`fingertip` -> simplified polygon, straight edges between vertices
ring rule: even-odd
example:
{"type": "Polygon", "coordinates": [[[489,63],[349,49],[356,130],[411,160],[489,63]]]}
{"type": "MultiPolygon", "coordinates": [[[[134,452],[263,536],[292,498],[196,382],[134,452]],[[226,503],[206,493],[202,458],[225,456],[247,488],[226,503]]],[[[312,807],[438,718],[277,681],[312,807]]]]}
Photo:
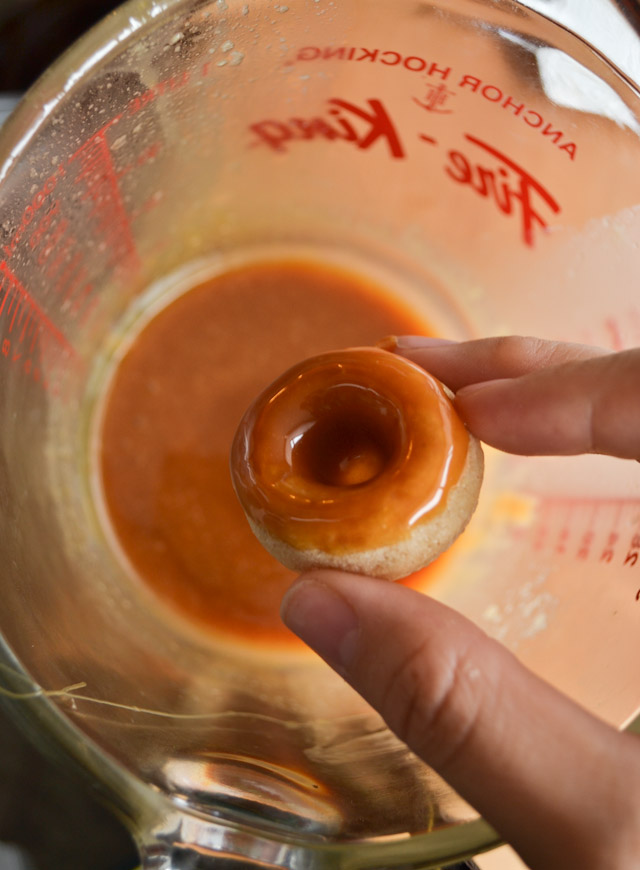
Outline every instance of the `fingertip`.
{"type": "Polygon", "coordinates": [[[404,336],[395,336],[396,348],[401,352],[405,350],[413,350],[430,349],[444,347],[448,347],[459,344],[457,341],[437,336],[406,335],[404,336]]]}
{"type": "Polygon", "coordinates": [[[296,609],[299,604],[304,598],[306,588],[322,581],[315,572],[302,572],[291,584],[285,592],[280,604],[280,613],[282,621],[295,633],[295,627],[296,609]]]}
{"type": "Polygon", "coordinates": [[[388,335],[376,342],[375,346],[380,349],[385,350],[390,352],[394,352],[398,345],[398,340],[397,336],[393,335],[388,335]]]}
{"type": "Polygon", "coordinates": [[[413,351],[427,350],[442,347],[450,346],[458,344],[458,341],[437,336],[409,335],[387,335],[376,343],[376,347],[403,355],[405,351],[409,353],[413,351]]]}
{"type": "Polygon", "coordinates": [[[281,618],[287,627],[342,675],[349,666],[355,653],[359,628],[358,615],[346,597],[329,582],[332,572],[312,572],[301,575],[286,592],[281,605],[281,618]]]}

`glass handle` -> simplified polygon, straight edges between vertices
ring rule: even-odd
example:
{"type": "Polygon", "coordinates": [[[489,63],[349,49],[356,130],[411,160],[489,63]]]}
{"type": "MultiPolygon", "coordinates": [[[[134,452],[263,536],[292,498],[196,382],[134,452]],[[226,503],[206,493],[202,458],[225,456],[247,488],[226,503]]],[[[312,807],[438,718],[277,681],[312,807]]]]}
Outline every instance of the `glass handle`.
{"type": "MultiPolygon", "coordinates": [[[[244,827],[233,827],[189,815],[174,810],[165,815],[161,814],[147,831],[139,831],[138,841],[141,865],[137,870],[299,870],[302,866],[316,870],[329,870],[343,865],[340,855],[321,847],[317,851],[312,848],[302,854],[298,846],[268,837],[244,827]]],[[[480,870],[471,859],[441,866],[440,870],[480,870]]],[[[389,866],[381,855],[380,866],[389,866]]],[[[422,866],[422,861],[413,856],[417,866],[422,866]]],[[[430,857],[427,852],[424,861],[430,857]]]]}
{"type": "MultiPolygon", "coordinates": [[[[151,855],[135,870],[257,870],[266,866],[260,862],[249,861],[245,858],[230,855],[206,856],[196,853],[190,849],[179,850],[173,850],[171,854],[151,855]]],[[[440,870],[480,870],[472,859],[440,868],[440,870]]]]}
{"type": "Polygon", "coordinates": [[[174,810],[157,818],[151,828],[139,833],[138,842],[141,864],[139,870],[296,870],[301,855],[298,849],[245,828],[228,826],[182,813],[174,810]]]}

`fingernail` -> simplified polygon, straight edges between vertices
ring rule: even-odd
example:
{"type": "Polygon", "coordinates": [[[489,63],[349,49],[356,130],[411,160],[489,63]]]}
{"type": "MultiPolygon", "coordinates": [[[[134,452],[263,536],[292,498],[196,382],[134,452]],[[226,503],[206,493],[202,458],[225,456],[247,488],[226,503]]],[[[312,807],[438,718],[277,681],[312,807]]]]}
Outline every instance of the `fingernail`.
{"type": "Polygon", "coordinates": [[[395,336],[396,342],[395,347],[400,350],[419,349],[427,349],[456,344],[456,341],[444,338],[432,336],[395,336]]]}
{"type": "Polygon", "coordinates": [[[355,611],[344,598],[329,587],[311,578],[294,583],[283,599],[281,613],[284,623],[336,670],[343,675],[350,665],[355,655],[359,632],[359,624],[355,611]]]}

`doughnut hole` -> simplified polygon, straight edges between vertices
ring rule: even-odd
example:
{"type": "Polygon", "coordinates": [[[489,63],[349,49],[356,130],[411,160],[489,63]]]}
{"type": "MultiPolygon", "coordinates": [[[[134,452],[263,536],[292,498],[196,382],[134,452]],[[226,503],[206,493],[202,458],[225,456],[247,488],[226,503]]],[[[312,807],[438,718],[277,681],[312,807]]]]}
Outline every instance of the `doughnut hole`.
{"type": "Polygon", "coordinates": [[[291,436],[291,467],[295,475],[305,481],[326,486],[346,488],[361,487],[375,480],[393,464],[401,449],[403,429],[400,411],[393,403],[373,389],[354,385],[339,385],[315,397],[312,403],[312,418],[291,436]]]}

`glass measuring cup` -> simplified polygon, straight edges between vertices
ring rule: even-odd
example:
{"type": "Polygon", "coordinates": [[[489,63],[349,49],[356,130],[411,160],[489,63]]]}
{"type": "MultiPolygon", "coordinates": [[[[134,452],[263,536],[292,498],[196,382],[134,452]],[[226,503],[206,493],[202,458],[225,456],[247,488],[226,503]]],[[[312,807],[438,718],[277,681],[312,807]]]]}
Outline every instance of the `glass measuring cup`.
{"type": "MultiPolygon", "coordinates": [[[[343,264],[374,275],[425,314],[438,332],[455,338],[517,331],[622,348],[639,342],[640,318],[633,289],[638,262],[638,103],[635,88],[588,45],[519,3],[458,2],[174,2],[131,2],[91,33],[41,80],[0,135],[0,226],[2,237],[0,320],[0,550],[2,558],[2,695],[103,783],[110,799],[135,830],[147,866],[177,866],[192,858],[265,867],[430,867],[487,848],[497,837],[475,813],[390,736],[376,716],[313,658],[207,639],[177,623],[123,567],[96,502],[92,477],[94,420],[110,362],[151,313],[199,278],[241,261],[281,256],[283,252],[343,264]]],[[[490,455],[482,501],[473,524],[428,590],[472,617],[552,682],[618,726],[630,722],[638,708],[639,483],[626,464],[601,458],[533,460],[490,455]]]]}

